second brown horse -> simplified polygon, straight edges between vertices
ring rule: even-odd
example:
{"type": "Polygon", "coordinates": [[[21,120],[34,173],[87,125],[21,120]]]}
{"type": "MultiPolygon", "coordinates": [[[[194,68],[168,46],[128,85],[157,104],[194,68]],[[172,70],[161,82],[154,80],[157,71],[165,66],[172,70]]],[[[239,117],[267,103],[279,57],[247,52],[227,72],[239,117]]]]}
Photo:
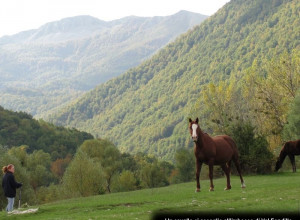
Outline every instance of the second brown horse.
{"type": "Polygon", "coordinates": [[[300,138],[299,140],[291,141],[286,142],[282,148],[280,154],[276,163],[275,169],[276,173],[282,166],[282,162],[283,163],[287,155],[289,157],[292,165],[293,172],[296,172],[295,155],[300,155],[300,138]]]}
{"type": "Polygon", "coordinates": [[[213,178],[213,165],[220,165],[226,176],[227,180],[227,186],[225,190],[231,190],[230,178],[231,166],[231,161],[234,162],[240,177],[242,188],[246,188],[244,181],[242,177],[241,172],[239,161],[238,151],[235,143],[232,138],[226,135],[211,137],[207,134],[202,132],[198,123],[200,119],[196,118],[195,122],[189,119],[189,130],[191,135],[194,142],[194,152],[196,159],[196,177],[197,185],[196,192],[200,192],[200,180],[199,180],[201,168],[203,163],[207,164],[209,167],[210,191],[214,191],[213,178]]]}

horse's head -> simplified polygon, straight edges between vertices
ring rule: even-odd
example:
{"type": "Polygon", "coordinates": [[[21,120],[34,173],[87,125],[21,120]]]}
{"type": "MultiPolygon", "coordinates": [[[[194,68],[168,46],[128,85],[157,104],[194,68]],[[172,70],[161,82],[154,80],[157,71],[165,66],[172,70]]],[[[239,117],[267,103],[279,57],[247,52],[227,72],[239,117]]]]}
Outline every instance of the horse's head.
{"type": "Polygon", "coordinates": [[[282,161],[281,163],[280,158],[278,158],[278,159],[275,166],[275,170],[273,171],[277,172],[282,166],[282,161]]]}
{"type": "Polygon", "coordinates": [[[200,131],[200,127],[198,123],[199,121],[199,120],[197,117],[195,121],[191,121],[193,120],[189,118],[189,130],[192,138],[194,142],[197,142],[199,135],[198,135],[200,131]]]}

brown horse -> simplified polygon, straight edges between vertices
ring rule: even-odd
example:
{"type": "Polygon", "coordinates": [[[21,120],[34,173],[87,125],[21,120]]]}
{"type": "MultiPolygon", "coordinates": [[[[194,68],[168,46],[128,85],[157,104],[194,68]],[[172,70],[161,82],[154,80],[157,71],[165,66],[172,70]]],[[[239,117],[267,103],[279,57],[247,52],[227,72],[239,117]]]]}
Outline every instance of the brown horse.
{"type": "Polygon", "coordinates": [[[241,173],[238,156],[238,151],[235,143],[232,138],[226,135],[222,135],[214,137],[211,137],[207,134],[202,132],[198,123],[200,119],[196,118],[195,122],[189,119],[189,130],[191,135],[194,142],[194,152],[196,159],[196,177],[197,185],[196,192],[200,192],[200,183],[199,178],[201,169],[203,162],[209,166],[210,191],[214,191],[213,178],[213,165],[220,165],[224,172],[226,176],[227,180],[227,186],[224,190],[230,190],[231,188],[230,181],[231,161],[234,162],[240,177],[242,188],[246,187],[243,179],[241,173]]]}
{"type": "Polygon", "coordinates": [[[286,157],[287,156],[289,157],[292,165],[293,172],[296,172],[295,155],[300,155],[300,139],[295,141],[290,141],[286,142],[282,148],[282,149],[279,156],[275,166],[275,172],[276,172],[281,168],[282,164],[286,157]]]}

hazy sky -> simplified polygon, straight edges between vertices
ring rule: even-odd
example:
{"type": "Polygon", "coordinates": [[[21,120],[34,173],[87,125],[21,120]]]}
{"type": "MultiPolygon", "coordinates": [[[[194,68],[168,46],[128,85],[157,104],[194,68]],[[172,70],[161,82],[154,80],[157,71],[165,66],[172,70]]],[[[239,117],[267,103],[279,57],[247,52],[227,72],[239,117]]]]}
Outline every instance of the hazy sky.
{"type": "Polygon", "coordinates": [[[59,20],[63,18],[81,15],[89,15],[107,21],[121,18],[132,15],[145,17],[156,16],[165,16],[174,14],[181,10],[185,10],[200,13],[206,15],[212,15],[220,8],[231,0],[0,0],[0,38],[4,35],[11,35],[26,30],[38,28],[46,23],[59,20]]]}

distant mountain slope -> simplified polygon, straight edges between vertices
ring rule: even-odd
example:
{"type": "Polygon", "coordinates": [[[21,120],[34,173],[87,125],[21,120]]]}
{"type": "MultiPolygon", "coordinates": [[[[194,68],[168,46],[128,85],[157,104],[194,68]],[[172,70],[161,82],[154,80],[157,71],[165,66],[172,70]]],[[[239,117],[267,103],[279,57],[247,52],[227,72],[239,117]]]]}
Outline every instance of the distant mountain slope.
{"type": "Polygon", "coordinates": [[[122,19],[107,22],[88,16],[81,16],[64,19],[46,24],[36,30],[25,31],[15,35],[0,38],[0,104],[8,109],[25,111],[37,117],[47,113],[84,93],[99,84],[119,75],[132,67],[137,65],[150,56],[160,48],[176,38],[180,34],[185,32],[190,28],[202,22],[207,16],[185,11],[181,11],[176,14],[164,17],[126,17],[122,19]]]}
{"type": "Polygon", "coordinates": [[[228,78],[232,73],[240,74],[251,65],[254,59],[271,58],[286,50],[290,51],[295,48],[300,48],[300,20],[299,16],[300,6],[300,1],[272,0],[232,0],[214,15],[195,28],[161,50],[156,55],[124,74],[99,86],[59,113],[51,117],[51,121],[61,125],[66,125],[90,132],[98,137],[107,138],[114,142],[122,151],[133,152],[141,151],[168,159],[172,159],[175,151],[179,148],[191,144],[187,129],[187,118],[197,99],[202,86],[211,81],[217,81],[228,78]]]}

